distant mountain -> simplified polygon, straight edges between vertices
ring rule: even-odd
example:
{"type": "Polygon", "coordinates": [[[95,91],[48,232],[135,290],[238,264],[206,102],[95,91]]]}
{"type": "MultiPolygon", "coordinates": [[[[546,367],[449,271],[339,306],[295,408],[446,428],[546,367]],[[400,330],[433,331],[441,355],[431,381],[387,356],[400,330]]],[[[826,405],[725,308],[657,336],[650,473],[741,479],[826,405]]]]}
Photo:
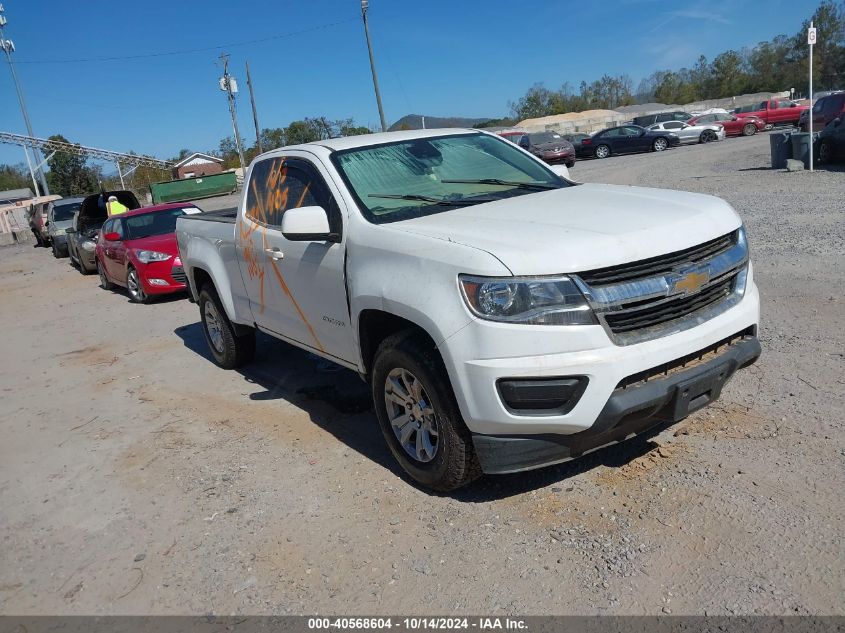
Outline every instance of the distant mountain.
{"type": "MultiPolygon", "coordinates": [[[[491,119],[489,118],[443,117],[438,117],[425,115],[425,128],[473,127],[491,119]]],[[[401,118],[389,127],[389,131],[396,131],[404,129],[409,129],[414,130],[423,128],[422,121],[423,115],[410,114],[401,118]]]]}

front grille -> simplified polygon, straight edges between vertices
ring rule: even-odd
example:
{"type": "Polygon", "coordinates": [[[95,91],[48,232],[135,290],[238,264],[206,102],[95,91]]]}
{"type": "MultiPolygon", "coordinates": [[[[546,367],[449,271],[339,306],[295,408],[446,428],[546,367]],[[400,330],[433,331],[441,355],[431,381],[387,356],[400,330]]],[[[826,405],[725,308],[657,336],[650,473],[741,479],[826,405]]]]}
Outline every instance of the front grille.
{"type": "Polygon", "coordinates": [[[591,286],[597,286],[628,281],[671,273],[677,264],[697,263],[714,257],[730,248],[738,242],[738,230],[723,236],[699,245],[684,250],[631,263],[579,273],[579,277],[587,284],[591,286]]]}
{"type": "Polygon", "coordinates": [[[171,275],[174,281],[185,285],[187,281],[187,277],[182,266],[174,266],[171,271],[171,275]]]}
{"type": "Polygon", "coordinates": [[[627,309],[623,312],[615,313],[611,312],[605,313],[605,321],[613,333],[620,334],[655,326],[683,317],[702,309],[723,299],[732,293],[736,272],[723,280],[713,284],[695,294],[656,304],[650,304],[640,309],[627,309]]]}

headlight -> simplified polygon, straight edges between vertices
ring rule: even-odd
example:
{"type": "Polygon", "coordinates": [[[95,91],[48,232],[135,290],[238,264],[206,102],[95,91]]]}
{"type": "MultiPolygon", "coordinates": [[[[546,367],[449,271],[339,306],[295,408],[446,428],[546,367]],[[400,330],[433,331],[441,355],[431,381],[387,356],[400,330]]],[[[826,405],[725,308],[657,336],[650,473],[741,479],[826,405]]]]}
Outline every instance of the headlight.
{"type": "Polygon", "coordinates": [[[146,264],[155,261],[165,261],[171,258],[173,255],[153,251],[145,250],[139,250],[135,252],[139,261],[146,264]]]}
{"type": "Polygon", "coordinates": [[[460,275],[460,282],[464,298],[472,312],[481,318],[494,321],[538,325],[596,325],[597,320],[582,294],[569,277],[543,278],[491,278],[460,275]]]}
{"type": "Polygon", "coordinates": [[[84,240],[81,245],[82,249],[89,252],[93,252],[94,251],[96,247],[96,243],[94,241],[88,240],[84,240]]]}

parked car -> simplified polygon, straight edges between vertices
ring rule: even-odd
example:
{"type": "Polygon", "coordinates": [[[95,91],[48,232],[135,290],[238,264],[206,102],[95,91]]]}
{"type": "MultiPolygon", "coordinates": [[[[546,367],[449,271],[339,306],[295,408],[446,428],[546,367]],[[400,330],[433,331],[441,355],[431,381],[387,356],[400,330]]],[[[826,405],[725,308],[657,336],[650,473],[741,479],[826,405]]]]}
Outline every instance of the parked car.
{"type": "Polygon", "coordinates": [[[519,145],[520,139],[528,133],[521,131],[506,130],[504,131],[498,132],[498,135],[514,143],[515,144],[519,145]]]}
{"type": "Polygon", "coordinates": [[[712,113],[699,116],[689,120],[688,124],[693,125],[708,124],[717,123],[723,126],[726,136],[750,136],[765,129],[766,125],[764,121],[758,117],[752,116],[740,117],[733,114],[712,113]]]}
{"type": "Polygon", "coordinates": [[[278,149],[253,159],[237,210],[176,218],[179,250],[212,359],[224,369],[241,366],[253,358],[257,329],[359,373],[370,383],[377,420],[392,454],[407,474],[422,486],[451,491],[484,473],[518,472],[564,461],[683,417],[717,399],[726,380],[758,357],[759,294],[753,281],[745,233],[740,217],[725,201],[707,195],[636,187],[575,183],[559,176],[565,166],[549,166],[495,135],[468,129],[406,131],[340,138],[278,149]]]}
{"type": "Polygon", "coordinates": [[[183,215],[200,213],[200,209],[189,203],[171,203],[137,209],[107,219],[101,228],[96,247],[97,268],[102,288],[109,290],[115,285],[126,287],[132,302],[146,303],[151,296],[185,291],[185,277],[178,251],[175,234],[176,219],[183,215]]]}
{"type": "Polygon", "coordinates": [[[581,133],[565,133],[560,136],[569,141],[575,148],[579,145],[584,138],[588,138],[591,136],[589,134],[581,133]]]}
{"type": "Polygon", "coordinates": [[[119,202],[131,210],[137,209],[141,206],[135,195],[130,191],[109,191],[87,196],[82,202],[79,209],[74,215],[71,225],[67,230],[67,246],[71,265],[76,265],[82,274],[88,274],[96,271],[96,245],[98,234],[107,217],[105,204],[109,196],[113,195],[118,198],[119,202]]]}
{"type": "Polygon", "coordinates": [[[657,131],[672,132],[678,135],[681,143],[706,143],[725,139],[725,133],[724,128],[720,125],[715,123],[705,124],[697,124],[693,125],[679,121],[669,121],[671,122],[659,123],[649,126],[648,130],[657,131]]]}
{"type": "Polygon", "coordinates": [[[679,145],[680,139],[676,133],[660,130],[650,130],[634,125],[627,125],[608,128],[582,140],[576,152],[580,156],[587,157],[606,158],[613,154],[652,151],[660,151],[679,145]]]}
{"type": "Polygon", "coordinates": [[[825,164],[837,161],[845,161],[845,114],[830,122],[821,132],[815,143],[815,150],[818,163],[825,164]]]}
{"type": "Polygon", "coordinates": [[[54,257],[60,258],[68,255],[67,229],[71,227],[74,214],[78,211],[84,198],[78,197],[76,198],[64,198],[49,204],[47,213],[46,228],[54,257]]]}
{"type": "Polygon", "coordinates": [[[746,109],[746,107],[739,108],[733,112],[739,117],[743,118],[751,116],[755,116],[761,119],[766,125],[766,129],[770,129],[775,126],[780,125],[797,125],[801,114],[804,110],[808,110],[810,106],[800,105],[788,99],[772,99],[756,104],[746,109]]]}
{"type": "Polygon", "coordinates": [[[56,195],[47,197],[35,197],[29,207],[27,214],[30,227],[35,237],[37,246],[48,246],[50,242],[48,226],[48,215],[50,203],[62,198],[56,195]]]}
{"type": "Polygon", "coordinates": [[[574,146],[557,132],[548,131],[537,133],[529,133],[520,140],[520,145],[549,164],[562,163],[571,168],[574,164],[576,159],[574,146]],[[527,148],[525,142],[526,137],[528,142],[527,148]]]}
{"type": "MultiPolygon", "coordinates": [[[[818,131],[822,130],[833,120],[845,114],[845,92],[836,92],[819,98],[812,107],[813,123],[813,130],[818,131]]],[[[809,116],[810,110],[806,110],[801,113],[799,120],[799,128],[804,132],[809,132],[809,116]]]]}
{"type": "Polygon", "coordinates": [[[689,113],[684,111],[673,111],[671,112],[667,112],[655,114],[642,115],[633,118],[632,124],[642,127],[647,127],[656,123],[659,123],[671,121],[687,121],[693,116],[689,113]]]}

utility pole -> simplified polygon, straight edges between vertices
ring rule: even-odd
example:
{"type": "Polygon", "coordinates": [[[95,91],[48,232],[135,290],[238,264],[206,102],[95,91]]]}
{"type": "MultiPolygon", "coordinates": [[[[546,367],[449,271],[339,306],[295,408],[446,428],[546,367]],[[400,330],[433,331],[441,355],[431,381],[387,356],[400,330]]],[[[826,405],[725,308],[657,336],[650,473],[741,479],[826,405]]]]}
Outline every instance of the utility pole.
{"type": "Polygon", "coordinates": [[[809,58],[809,96],[810,108],[808,115],[810,142],[809,171],[814,171],[814,165],[813,121],[813,47],[816,42],[817,36],[816,29],[811,20],[808,32],[809,58]]]}
{"type": "Polygon", "coordinates": [[[377,74],[375,66],[373,51],[369,33],[367,15],[369,0],[361,0],[362,17],[363,21],[368,48],[374,87],[380,118],[382,132],[387,132],[387,127],[379,89],[377,74]]]}
{"type": "MultiPolygon", "coordinates": [[[[0,47],[4,50],[16,90],[21,110],[29,137],[33,137],[34,135],[28,113],[26,108],[24,96],[16,74],[11,55],[16,49],[14,43],[10,40],[5,39],[3,28],[7,22],[2,4],[0,4],[0,47]]],[[[43,170],[39,167],[37,169],[38,175],[44,195],[49,195],[49,188],[43,170]]],[[[42,161],[40,154],[36,148],[31,148],[37,164],[42,161]]],[[[35,192],[37,195],[37,186],[35,192]]]]}
{"type": "Polygon", "coordinates": [[[220,80],[220,88],[227,93],[229,108],[232,120],[234,136],[242,172],[245,172],[246,163],[244,157],[241,140],[238,127],[234,94],[237,90],[237,84],[235,79],[228,74],[228,55],[222,52],[219,58],[223,61],[224,67],[224,72],[223,76],[220,80]]]}
{"type": "Polygon", "coordinates": [[[246,73],[251,103],[256,136],[256,145],[259,153],[263,153],[260,130],[255,102],[253,85],[251,78],[248,61],[246,63],[246,73]]]}

